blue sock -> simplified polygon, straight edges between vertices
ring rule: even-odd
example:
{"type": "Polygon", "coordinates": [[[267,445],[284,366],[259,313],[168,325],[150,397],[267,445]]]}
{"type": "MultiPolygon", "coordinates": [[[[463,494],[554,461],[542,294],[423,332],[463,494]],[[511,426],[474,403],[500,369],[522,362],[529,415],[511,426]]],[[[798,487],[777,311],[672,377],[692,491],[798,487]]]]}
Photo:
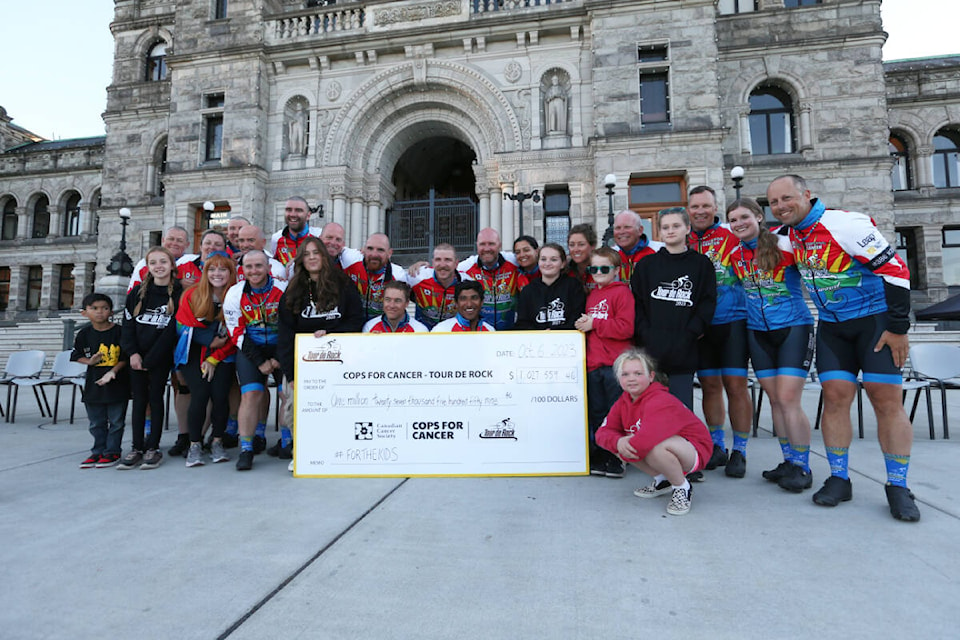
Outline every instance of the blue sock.
{"type": "Polygon", "coordinates": [[[292,445],[292,435],[290,429],[287,427],[281,427],[281,446],[285,448],[292,445]]]}
{"type": "Polygon", "coordinates": [[[906,479],[910,460],[910,455],[903,456],[889,453],[885,453],[884,456],[887,473],[887,483],[894,486],[907,487],[906,479]]]}
{"type": "Polygon", "coordinates": [[[848,472],[848,464],[849,452],[848,447],[825,447],[828,460],[830,467],[831,475],[836,476],[842,479],[849,479],[848,472]]]}
{"type": "Polygon", "coordinates": [[[234,417],[230,417],[227,422],[226,433],[233,435],[238,435],[238,420],[234,417]]]}
{"type": "Polygon", "coordinates": [[[256,436],[265,437],[266,427],[266,423],[262,422],[258,422],[255,433],[256,436]]]}
{"type": "Polygon", "coordinates": [[[707,426],[710,433],[713,443],[718,446],[722,449],[725,449],[725,438],[723,425],[722,424],[718,426],[707,426]]]}
{"type": "Polygon", "coordinates": [[[798,446],[792,446],[791,448],[793,452],[793,458],[792,463],[800,467],[805,471],[809,471],[809,445],[802,445],[798,446]]]}
{"type": "Polygon", "coordinates": [[[150,435],[152,430],[152,425],[151,418],[147,417],[145,420],[144,427],[144,431],[145,437],[150,435]]]}
{"type": "Polygon", "coordinates": [[[253,436],[240,436],[239,440],[240,446],[241,451],[253,451],[253,436]]]}
{"type": "Polygon", "coordinates": [[[747,445],[751,433],[748,432],[742,433],[742,432],[733,431],[733,451],[739,451],[745,458],[747,445]]]}
{"type": "Polygon", "coordinates": [[[788,462],[792,462],[793,456],[792,448],[790,444],[788,439],[784,437],[778,437],[778,442],[780,446],[782,453],[784,461],[788,462]]]}

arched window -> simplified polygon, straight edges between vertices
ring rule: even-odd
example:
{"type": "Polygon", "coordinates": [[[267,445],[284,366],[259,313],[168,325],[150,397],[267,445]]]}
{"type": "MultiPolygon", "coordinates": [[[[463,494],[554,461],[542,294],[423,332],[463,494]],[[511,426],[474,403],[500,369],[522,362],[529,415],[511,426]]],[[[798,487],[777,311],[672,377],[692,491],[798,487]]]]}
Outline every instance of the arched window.
{"type": "Polygon", "coordinates": [[[960,186],[960,132],[943,129],[933,138],[934,148],[933,160],[934,178],[934,185],[938,188],[948,188],[960,186]]]}
{"type": "Polygon", "coordinates": [[[908,190],[912,188],[912,177],[910,169],[910,159],[907,146],[903,139],[893,133],[888,140],[888,149],[893,162],[891,173],[892,191],[899,191],[908,190]]]}
{"type": "Polygon", "coordinates": [[[165,80],[167,76],[166,53],[166,42],[158,42],[151,47],[147,55],[146,76],[146,81],[161,81],[165,80]]]}
{"type": "Polygon", "coordinates": [[[756,88],[749,98],[750,112],[749,118],[752,152],[756,155],[768,155],[792,153],[795,147],[795,130],[793,120],[792,100],[787,93],[776,87],[765,86],[756,88]]]}
{"type": "Polygon", "coordinates": [[[66,237],[73,236],[78,236],[80,233],[80,206],[81,198],[78,193],[74,192],[66,199],[63,221],[63,231],[62,235],[66,237]]]}
{"type": "Polygon", "coordinates": [[[3,206],[2,223],[2,240],[12,240],[16,238],[18,229],[17,202],[13,197],[7,199],[3,206]]]}
{"type": "Polygon", "coordinates": [[[49,233],[50,222],[49,201],[45,195],[41,195],[36,201],[33,208],[33,225],[31,238],[46,238],[49,233]]]}

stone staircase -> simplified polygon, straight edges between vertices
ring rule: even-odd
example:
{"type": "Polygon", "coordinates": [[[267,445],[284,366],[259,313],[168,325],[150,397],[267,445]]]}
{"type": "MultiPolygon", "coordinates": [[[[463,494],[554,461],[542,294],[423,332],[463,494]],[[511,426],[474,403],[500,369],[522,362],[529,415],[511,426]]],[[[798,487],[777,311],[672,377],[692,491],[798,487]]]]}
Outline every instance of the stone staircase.
{"type": "Polygon", "coordinates": [[[56,317],[44,318],[35,321],[23,322],[10,326],[0,327],[0,362],[5,367],[10,353],[16,351],[40,349],[47,354],[45,369],[49,370],[57,353],[68,348],[72,348],[73,340],[73,334],[68,338],[69,345],[64,348],[64,337],[66,321],[73,321],[74,331],[88,322],[79,312],[66,312],[56,317]]]}

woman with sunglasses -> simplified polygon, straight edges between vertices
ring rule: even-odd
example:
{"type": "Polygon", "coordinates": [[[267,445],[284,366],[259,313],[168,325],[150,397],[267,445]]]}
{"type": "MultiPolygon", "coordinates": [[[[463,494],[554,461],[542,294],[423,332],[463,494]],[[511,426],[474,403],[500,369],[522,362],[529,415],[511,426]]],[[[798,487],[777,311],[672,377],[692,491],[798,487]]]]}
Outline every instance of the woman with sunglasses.
{"type": "Polygon", "coordinates": [[[561,329],[573,330],[575,321],[584,313],[586,297],[580,281],[563,275],[563,268],[566,258],[564,249],[559,244],[549,243],[540,248],[538,264],[541,278],[531,282],[521,290],[517,310],[517,319],[514,328],[518,330],[561,329]]]}
{"type": "Polygon", "coordinates": [[[616,478],[624,477],[624,464],[617,456],[595,444],[595,434],[613,405],[619,398],[622,392],[613,370],[614,362],[620,354],[632,347],[635,314],[633,297],[627,284],[619,279],[621,260],[618,252],[608,247],[600,247],[592,255],[586,271],[597,285],[587,296],[586,313],[576,320],[575,327],[586,334],[587,386],[588,420],[591,441],[590,460],[591,474],[616,478]]]}

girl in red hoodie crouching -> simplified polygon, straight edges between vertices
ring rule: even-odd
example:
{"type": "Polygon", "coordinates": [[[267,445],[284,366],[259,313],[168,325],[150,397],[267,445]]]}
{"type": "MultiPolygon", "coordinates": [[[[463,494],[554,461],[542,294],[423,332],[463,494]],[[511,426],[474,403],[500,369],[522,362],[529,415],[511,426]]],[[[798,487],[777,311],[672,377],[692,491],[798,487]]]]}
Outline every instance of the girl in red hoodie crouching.
{"type": "Polygon", "coordinates": [[[614,363],[614,371],[624,392],[611,409],[596,435],[596,443],[653,477],[652,484],[635,490],[634,495],[643,498],[652,498],[672,492],[672,498],[666,510],[669,515],[684,515],[690,510],[692,489],[685,475],[703,468],[710,457],[713,446],[711,437],[705,425],[680,401],[662,385],[654,381],[654,365],[649,356],[640,349],[630,349],[619,356],[614,363]]]}

